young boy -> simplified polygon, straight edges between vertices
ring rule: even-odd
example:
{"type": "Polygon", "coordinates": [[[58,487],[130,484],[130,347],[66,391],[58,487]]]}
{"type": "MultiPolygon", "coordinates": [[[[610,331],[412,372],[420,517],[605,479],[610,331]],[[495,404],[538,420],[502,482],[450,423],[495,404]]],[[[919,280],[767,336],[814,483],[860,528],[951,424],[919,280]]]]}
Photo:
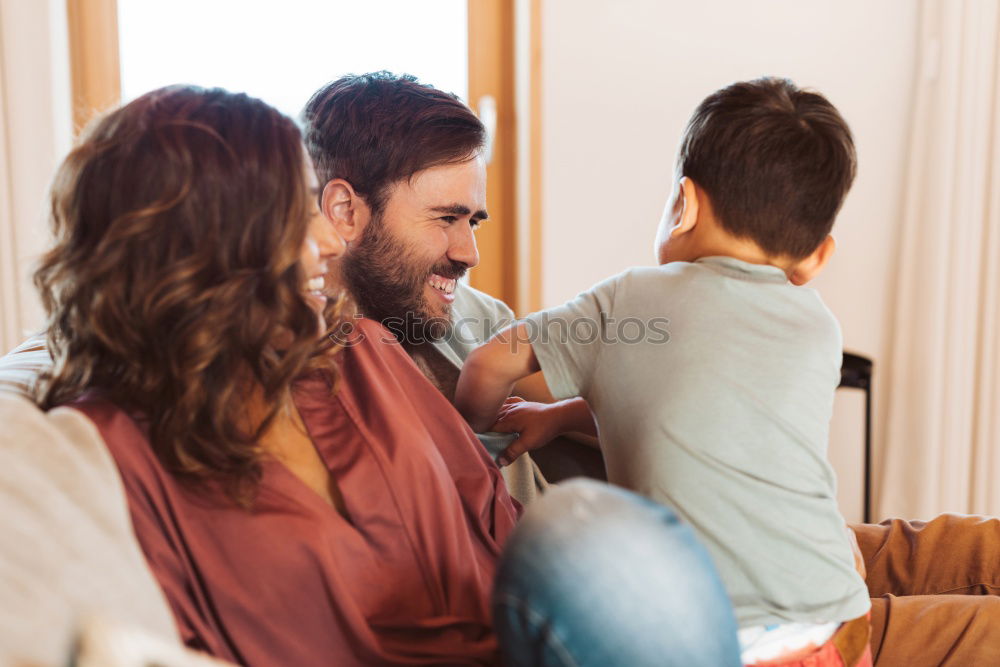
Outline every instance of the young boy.
{"type": "MultiPolygon", "coordinates": [[[[706,98],[689,121],[678,155],[675,186],[656,236],[657,268],[634,268],[600,283],[567,304],[528,317],[472,353],[460,375],[455,404],[476,431],[521,428],[533,448],[558,431],[593,431],[592,410],[611,481],[674,507],[694,528],[714,558],[737,614],[744,663],[778,660],[789,665],[807,655],[818,664],[857,664],[867,647],[868,592],[856,569],[851,545],[836,503],[834,475],[826,459],[828,430],[842,357],[840,326],[814,290],[801,287],[821,272],[835,248],[829,230],[855,175],[856,161],[850,129],[835,108],[821,95],[800,90],[788,80],[763,79],[729,85],[706,98]],[[582,397],[543,407],[506,399],[514,382],[540,368],[555,398],[582,397]],[[845,654],[843,637],[860,633],[853,656],[845,654]]],[[[515,440],[500,462],[510,461],[525,448],[515,440]]]]}

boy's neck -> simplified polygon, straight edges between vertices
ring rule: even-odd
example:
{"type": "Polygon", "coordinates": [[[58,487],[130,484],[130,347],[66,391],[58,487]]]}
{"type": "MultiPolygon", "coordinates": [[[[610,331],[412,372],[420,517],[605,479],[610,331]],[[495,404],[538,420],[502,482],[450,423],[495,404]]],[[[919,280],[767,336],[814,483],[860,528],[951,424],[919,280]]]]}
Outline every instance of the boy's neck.
{"type": "Polygon", "coordinates": [[[769,255],[754,241],[733,236],[728,232],[714,219],[699,221],[699,233],[692,249],[692,261],[703,258],[715,256],[728,257],[752,264],[771,266],[781,269],[790,279],[794,270],[796,262],[788,257],[769,255]]]}

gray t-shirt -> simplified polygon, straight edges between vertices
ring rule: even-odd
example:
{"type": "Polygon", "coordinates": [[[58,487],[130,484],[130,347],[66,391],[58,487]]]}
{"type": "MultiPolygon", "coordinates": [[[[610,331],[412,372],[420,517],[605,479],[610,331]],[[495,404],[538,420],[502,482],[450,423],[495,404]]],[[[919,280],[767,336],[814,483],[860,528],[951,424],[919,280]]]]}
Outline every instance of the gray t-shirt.
{"type": "Polygon", "coordinates": [[[814,290],[790,284],[782,270],[725,257],[706,257],[693,263],[677,262],[654,268],[635,268],[602,282],[565,305],[529,316],[534,349],[554,397],[584,396],[594,412],[610,480],[671,506],[692,525],[714,559],[742,627],[785,622],[838,622],[862,616],[870,606],[866,585],[855,570],[853,556],[836,503],[834,474],[826,458],[829,423],[843,355],[839,324],[814,290]]]}
{"type": "MultiPolygon", "coordinates": [[[[452,330],[448,337],[434,343],[435,349],[460,370],[471,351],[514,322],[515,314],[505,303],[467,285],[460,283],[456,286],[455,299],[451,307],[452,330]]],[[[523,504],[531,503],[548,485],[537,466],[528,454],[524,454],[508,466],[501,469],[510,493],[523,504]]],[[[489,432],[476,434],[492,457],[496,458],[516,438],[516,434],[505,434],[489,432]]]]}

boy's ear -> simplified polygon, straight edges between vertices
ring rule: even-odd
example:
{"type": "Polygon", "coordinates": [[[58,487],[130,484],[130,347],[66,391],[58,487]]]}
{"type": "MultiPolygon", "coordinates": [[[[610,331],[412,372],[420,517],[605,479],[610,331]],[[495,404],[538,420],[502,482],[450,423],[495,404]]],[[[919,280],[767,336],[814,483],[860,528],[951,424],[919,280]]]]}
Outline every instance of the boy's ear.
{"type": "Polygon", "coordinates": [[[806,284],[817,276],[830,260],[836,248],[834,237],[829,234],[815,251],[796,265],[793,269],[789,278],[792,283],[799,286],[806,284]]]}
{"type": "Polygon", "coordinates": [[[679,191],[675,206],[674,224],[671,230],[671,236],[678,236],[691,231],[697,225],[700,203],[700,198],[703,194],[699,187],[689,177],[682,177],[678,183],[679,191]]]}
{"type": "Polygon", "coordinates": [[[334,179],[327,182],[323,189],[321,199],[321,209],[326,218],[332,223],[345,242],[349,243],[358,239],[361,235],[370,218],[370,211],[363,198],[356,193],[350,183],[343,179],[334,179]]]}

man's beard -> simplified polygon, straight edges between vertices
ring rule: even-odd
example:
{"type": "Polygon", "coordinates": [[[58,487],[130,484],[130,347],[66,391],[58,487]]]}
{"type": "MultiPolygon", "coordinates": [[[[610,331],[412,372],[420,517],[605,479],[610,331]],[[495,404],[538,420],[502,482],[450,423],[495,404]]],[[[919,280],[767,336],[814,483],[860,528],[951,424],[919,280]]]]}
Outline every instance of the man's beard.
{"type": "Polygon", "coordinates": [[[349,250],[341,260],[341,272],[344,283],[356,302],[363,316],[381,322],[403,344],[415,345],[445,338],[451,331],[450,306],[446,305],[435,314],[423,291],[431,274],[454,279],[462,278],[468,267],[463,263],[446,260],[430,265],[418,258],[418,254],[396,239],[384,225],[381,215],[374,215],[364,231],[358,244],[349,250]]]}

